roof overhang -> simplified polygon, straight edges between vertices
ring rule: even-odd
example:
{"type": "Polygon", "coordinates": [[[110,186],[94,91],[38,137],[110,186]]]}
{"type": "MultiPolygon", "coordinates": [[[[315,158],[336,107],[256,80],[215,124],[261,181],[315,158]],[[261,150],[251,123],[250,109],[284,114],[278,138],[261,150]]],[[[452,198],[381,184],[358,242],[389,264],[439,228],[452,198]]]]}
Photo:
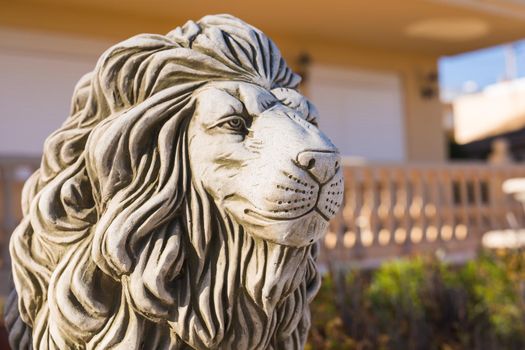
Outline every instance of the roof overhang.
{"type": "Polygon", "coordinates": [[[304,41],[331,42],[338,45],[356,45],[400,52],[408,52],[436,56],[453,54],[511,41],[522,38],[525,33],[525,0],[331,0],[319,1],[289,0],[242,1],[224,0],[175,1],[169,0],[146,1],[132,0],[124,2],[120,0],[22,0],[12,1],[0,0],[0,25],[29,29],[53,31],[114,39],[121,39],[140,32],[166,32],[190,19],[196,19],[210,13],[231,13],[260,28],[271,35],[304,41]]]}

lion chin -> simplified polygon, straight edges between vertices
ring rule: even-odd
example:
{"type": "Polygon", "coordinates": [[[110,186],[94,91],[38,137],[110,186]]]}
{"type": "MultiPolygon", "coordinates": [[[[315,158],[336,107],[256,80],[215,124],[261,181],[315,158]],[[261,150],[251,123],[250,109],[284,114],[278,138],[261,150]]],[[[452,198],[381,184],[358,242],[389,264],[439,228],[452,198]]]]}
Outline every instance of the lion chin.
{"type": "Polygon", "coordinates": [[[303,349],[310,324],[309,304],[319,289],[320,278],[316,265],[318,241],[343,201],[343,184],[340,155],[334,145],[319,129],[317,112],[311,103],[296,90],[301,79],[289,69],[276,46],[263,33],[234,17],[221,15],[191,21],[164,36],[143,34],[115,45],[103,54],[93,71],[82,78],[74,90],[71,114],[62,127],[47,138],[41,167],[25,184],[22,202],[24,217],[13,234],[10,245],[15,286],[6,305],[6,322],[12,349],[303,349]]]}

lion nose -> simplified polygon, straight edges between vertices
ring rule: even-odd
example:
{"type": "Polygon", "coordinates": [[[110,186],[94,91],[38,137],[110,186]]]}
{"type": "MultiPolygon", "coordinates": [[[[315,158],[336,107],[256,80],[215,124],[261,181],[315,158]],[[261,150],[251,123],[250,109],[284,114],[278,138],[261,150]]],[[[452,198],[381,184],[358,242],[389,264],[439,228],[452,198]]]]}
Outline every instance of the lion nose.
{"type": "Polygon", "coordinates": [[[299,166],[309,172],[319,183],[323,184],[333,177],[339,168],[340,167],[341,159],[339,153],[327,151],[305,151],[298,154],[297,159],[299,166]]]}

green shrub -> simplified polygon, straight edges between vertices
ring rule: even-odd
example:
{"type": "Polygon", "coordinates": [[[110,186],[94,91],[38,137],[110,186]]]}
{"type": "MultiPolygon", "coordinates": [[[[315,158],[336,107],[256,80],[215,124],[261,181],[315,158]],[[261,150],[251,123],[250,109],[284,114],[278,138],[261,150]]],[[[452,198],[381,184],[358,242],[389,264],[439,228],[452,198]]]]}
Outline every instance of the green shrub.
{"type": "Polygon", "coordinates": [[[512,274],[504,260],[492,258],[486,255],[478,259],[469,263],[462,269],[458,275],[461,285],[467,290],[469,296],[468,315],[474,318],[481,318],[486,317],[495,336],[503,340],[509,338],[520,337],[524,330],[523,323],[524,312],[519,293],[519,284],[511,279],[512,274]]]}
{"type": "Polygon", "coordinates": [[[477,349],[525,349],[525,310],[522,297],[525,259],[521,253],[503,254],[504,255],[485,254],[463,266],[450,266],[435,259],[412,258],[387,262],[375,271],[352,271],[348,273],[333,271],[325,277],[320,293],[312,305],[312,328],[307,349],[426,349],[446,350],[477,349]]]}

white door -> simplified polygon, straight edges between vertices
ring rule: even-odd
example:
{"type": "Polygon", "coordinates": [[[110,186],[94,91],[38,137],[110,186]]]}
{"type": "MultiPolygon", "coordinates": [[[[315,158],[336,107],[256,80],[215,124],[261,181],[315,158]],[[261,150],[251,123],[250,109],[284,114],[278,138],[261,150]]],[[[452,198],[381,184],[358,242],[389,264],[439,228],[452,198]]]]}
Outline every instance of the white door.
{"type": "Polygon", "coordinates": [[[406,161],[405,138],[405,122],[403,110],[402,85],[398,74],[336,68],[318,65],[313,65],[310,70],[308,88],[309,96],[320,112],[320,127],[332,140],[339,149],[343,156],[361,157],[373,161],[406,161]]]}

